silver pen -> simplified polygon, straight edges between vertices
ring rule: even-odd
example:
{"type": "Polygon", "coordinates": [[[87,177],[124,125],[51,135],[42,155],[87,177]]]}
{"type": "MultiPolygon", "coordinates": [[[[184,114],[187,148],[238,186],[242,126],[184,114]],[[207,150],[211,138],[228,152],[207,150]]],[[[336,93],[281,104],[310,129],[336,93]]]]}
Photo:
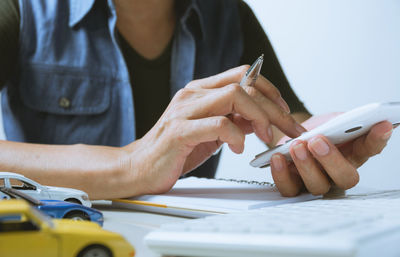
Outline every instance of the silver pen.
{"type": "Polygon", "coordinates": [[[261,68],[263,63],[263,59],[264,55],[262,54],[251,66],[246,72],[242,79],[240,83],[240,86],[244,87],[245,86],[250,86],[248,87],[254,86],[255,83],[260,73],[261,68]]]}

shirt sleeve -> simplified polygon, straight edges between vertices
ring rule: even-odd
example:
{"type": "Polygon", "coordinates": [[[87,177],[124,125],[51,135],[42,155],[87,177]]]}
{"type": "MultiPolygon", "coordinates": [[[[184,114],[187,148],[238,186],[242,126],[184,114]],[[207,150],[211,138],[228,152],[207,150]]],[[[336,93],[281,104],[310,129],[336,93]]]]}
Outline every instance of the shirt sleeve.
{"type": "Polygon", "coordinates": [[[20,20],[19,7],[18,0],[1,0],[0,3],[0,89],[2,89],[7,81],[8,81],[17,64],[18,46],[19,28],[20,20]]]}
{"type": "Polygon", "coordinates": [[[266,34],[262,28],[256,17],[248,5],[242,1],[239,1],[239,12],[244,45],[243,52],[240,62],[243,64],[251,64],[262,54],[264,54],[264,62],[261,70],[261,74],[274,84],[277,87],[288,104],[292,113],[301,112],[309,113],[302,103],[291,88],[287,79],[281,67],[270,42],[266,34]]]}

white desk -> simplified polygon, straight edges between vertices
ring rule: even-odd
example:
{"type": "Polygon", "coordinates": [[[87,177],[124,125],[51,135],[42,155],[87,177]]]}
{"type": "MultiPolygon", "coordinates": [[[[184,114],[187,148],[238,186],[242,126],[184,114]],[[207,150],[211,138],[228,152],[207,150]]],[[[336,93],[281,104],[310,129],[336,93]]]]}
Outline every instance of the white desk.
{"type": "MultiPolygon", "coordinates": [[[[105,221],[104,222],[104,229],[116,232],[123,235],[134,247],[136,251],[136,257],[160,257],[160,256],[148,249],[144,243],[143,239],[147,233],[157,228],[162,224],[167,223],[179,222],[189,219],[187,218],[135,211],[131,210],[119,209],[111,206],[111,201],[94,201],[93,207],[103,212],[105,221]]],[[[367,195],[369,194],[384,191],[381,189],[376,189],[360,187],[356,187],[347,191],[346,195],[342,190],[332,190],[328,196],[343,197],[345,198],[352,195],[367,195]]]]}
{"type": "Polygon", "coordinates": [[[161,224],[177,222],[187,219],[186,218],[180,217],[157,214],[134,211],[114,208],[111,206],[109,201],[97,201],[99,202],[94,202],[93,207],[99,210],[103,213],[105,219],[103,228],[110,231],[116,232],[124,236],[134,247],[136,251],[135,257],[160,257],[145,246],[143,239],[145,235],[152,230],[158,228],[161,224]]]}

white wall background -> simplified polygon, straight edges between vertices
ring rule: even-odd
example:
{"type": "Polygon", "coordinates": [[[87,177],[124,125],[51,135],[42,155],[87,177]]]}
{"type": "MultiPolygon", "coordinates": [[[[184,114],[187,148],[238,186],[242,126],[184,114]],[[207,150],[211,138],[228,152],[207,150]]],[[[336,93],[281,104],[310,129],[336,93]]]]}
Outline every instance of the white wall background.
{"type": "MultiPolygon", "coordinates": [[[[400,101],[400,1],[396,0],[282,0],[278,1],[268,0],[246,0],[259,19],[270,39],[291,84],[299,97],[313,114],[317,114],[335,111],[345,111],[370,102],[400,101]]],[[[393,188],[400,189],[400,128],[394,131],[390,142],[382,154],[371,159],[359,169],[361,180],[359,185],[388,189],[393,188]]],[[[247,164],[256,153],[266,149],[254,136],[248,136],[246,144],[245,153],[240,156],[233,154],[226,146],[223,150],[222,157],[217,173],[217,177],[234,178],[241,178],[272,181],[268,169],[254,169],[247,164]]]]}

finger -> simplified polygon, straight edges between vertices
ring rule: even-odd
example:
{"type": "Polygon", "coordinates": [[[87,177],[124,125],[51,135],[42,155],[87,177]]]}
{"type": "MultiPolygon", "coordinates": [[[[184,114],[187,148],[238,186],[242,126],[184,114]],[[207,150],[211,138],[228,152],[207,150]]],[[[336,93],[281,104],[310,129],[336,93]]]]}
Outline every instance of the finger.
{"type": "Polygon", "coordinates": [[[290,148],[290,153],[297,169],[303,181],[305,186],[310,193],[314,195],[320,195],[324,194],[328,192],[331,186],[330,182],[325,174],[320,168],[316,161],[308,151],[306,147],[306,143],[299,140],[294,141],[290,148]]]}
{"type": "Polygon", "coordinates": [[[254,132],[251,122],[250,122],[242,117],[238,114],[232,114],[228,116],[236,126],[237,126],[241,129],[244,134],[249,134],[254,132]]]}
{"type": "MultiPolygon", "coordinates": [[[[190,82],[186,87],[189,88],[200,88],[207,89],[223,87],[223,86],[234,83],[239,83],[246,72],[250,66],[248,65],[243,65],[238,67],[237,67],[215,75],[202,79],[195,80],[190,82]]],[[[254,86],[259,89],[265,96],[269,98],[278,105],[286,112],[290,112],[289,107],[286,102],[282,97],[278,89],[269,81],[260,74],[254,86]]]]}
{"type": "Polygon", "coordinates": [[[207,89],[218,88],[234,83],[240,83],[241,80],[250,66],[248,65],[243,65],[238,67],[230,69],[224,72],[202,79],[194,80],[189,83],[186,87],[191,88],[200,88],[207,89]]]}
{"type": "Polygon", "coordinates": [[[279,90],[267,79],[261,75],[257,78],[257,80],[254,86],[256,88],[265,96],[271,100],[276,104],[282,108],[286,113],[290,113],[290,109],[288,105],[284,99],[283,99],[279,90]]]}
{"type": "Polygon", "coordinates": [[[273,155],[271,159],[271,173],[276,186],[282,195],[287,197],[291,197],[295,196],[299,194],[303,186],[300,176],[291,170],[284,156],[278,153],[273,155]]]}
{"type": "Polygon", "coordinates": [[[210,116],[218,116],[232,114],[239,114],[246,120],[250,121],[257,136],[266,143],[271,142],[273,137],[268,116],[262,108],[258,105],[255,102],[238,84],[232,84],[230,85],[216,89],[208,89],[209,92],[196,100],[192,101],[190,105],[186,107],[186,113],[193,113],[188,119],[197,119],[210,116]]]}
{"type": "Polygon", "coordinates": [[[382,152],[391,136],[392,135],[393,127],[391,123],[387,121],[385,121],[377,124],[372,127],[368,134],[359,138],[354,141],[351,153],[348,160],[354,164],[357,167],[361,166],[364,162],[366,162],[370,156],[371,157],[382,152]]]}
{"type": "Polygon", "coordinates": [[[183,166],[181,175],[183,175],[193,170],[203,163],[203,162],[211,157],[220,146],[223,143],[219,141],[213,141],[215,142],[210,142],[202,143],[196,146],[193,150],[187,157],[183,166]]]}
{"type": "MultiPolygon", "coordinates": [[[[249,67],[249,65],[243,65],[218,74],[207,78],[192,81],[186,86],[189,88],[200,88],[207,89],[223,87],[223,86],[234,83],[239,83],[245,74],[249,67]]],[[[269,98],[278,105],[286,112],[291,112],[287,104],[281,96],[280,92],[274,85],[261,75],[260,75],[255,83],[255,87],[259,89],[265,96],[269,98]]]]}
{"type": "Polygon", "coordinates": [[[291,115],[283,110],[268,98],[266,97],[257,89],[253,87],[247,88],[248,94],[256,101],[267,114],[271,123],[278,127],[282,132],[291,137],[294,138],[299,136],[306,131],[291,115]]]}
{"type": "Polygon", "coordinates": [[[354,186],[358,183],[359,179],[359,175],[355,167],[344,157],[340,151],[323,136],[319,135],[311,139],[308,143],[308,148],[312,154],[318,161],[322,166],[329,176],[337,186],[343,189],[348,189],[354,186]]]}
{"type": "Polygon", "coordinates": [[[219,140],[228,144],[232,151],[236,153],[242,153],[244,148],[244,144],[245,136],[239,128],[230,121],[227,117],[223,116],[216,116],[195,120],[186,121],[185,131],[181,134],[180,138],[186,142],[183,143],[192,147],[200,144],[201,143],[215,141],[219,140]]]}

